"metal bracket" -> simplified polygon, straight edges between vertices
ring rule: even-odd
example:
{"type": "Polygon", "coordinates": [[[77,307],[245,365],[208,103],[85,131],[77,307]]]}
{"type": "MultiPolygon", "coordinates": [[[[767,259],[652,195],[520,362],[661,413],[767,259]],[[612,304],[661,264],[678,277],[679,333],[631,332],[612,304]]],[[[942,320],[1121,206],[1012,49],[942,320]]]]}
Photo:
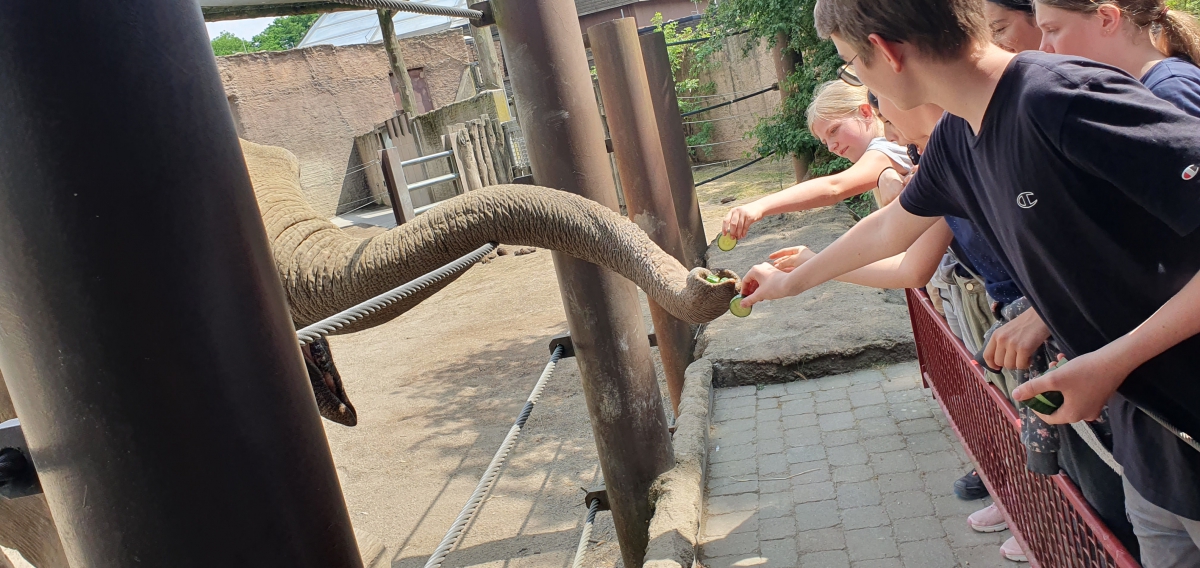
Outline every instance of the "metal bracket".
{"type": "Polygon", "coordinates": [[[599,511],[606,511],[611,510],[606,489],[604,485],[601,485],[586,492],[584,503],[585,507],[590,507],[593,500],[599,501],[599,511]]]}
{"type": "MultiPolygon", "coordinates": [[[[561,345],[564,349],[563,353],[560,358],[563,359],[574,357],[575,353],[573,345],[572,339],[569,333],[565,333],[553,336],[549,344],[549,350],[552,354],[556,348],[561,345]]],[[[656,334],[652,333],[647,336],[650,347],[658,347],[656,334]]]]}
{"type": "Polygon", "coordinates": [[[13,449],[19,451],[24,459],[25,467],[15,478],[7,481],[0,480],[0,497],[9,500],[43,493],[42,489],[18,419],[11,419],[0,424],[0,450],[13,449]]]}
{"type": "Polygon", "coordinates": [[[483,16],[477,21],[472,19],[470,22],[473,27],[483,27],[495,24],[494,14],[490,2],[484,1],[468,5],[471,10],[477,10],[483,13],[483,16]]]}

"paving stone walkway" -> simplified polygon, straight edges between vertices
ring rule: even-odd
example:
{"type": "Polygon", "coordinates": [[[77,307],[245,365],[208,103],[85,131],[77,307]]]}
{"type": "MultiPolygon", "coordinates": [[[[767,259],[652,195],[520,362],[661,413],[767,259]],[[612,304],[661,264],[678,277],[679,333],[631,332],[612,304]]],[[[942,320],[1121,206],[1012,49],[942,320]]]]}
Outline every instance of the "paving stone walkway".
{"type": "Polygon", "coordinates": [[[990,504],[990,500],[964,502],[953,496],[952,483],[970,469],[969,461],[931,393],[921,387],[917,363],[909,362],[884,368],[766,387],[749,386],[716,390],[709,454],[710,469],[706,496],[702,554],[704,568],[753,567],[874,568],[1019,567],[999,556],[998,548],[1010,535],[1009,531],[981,535],[966,525],[967,515],[990,504]]]}

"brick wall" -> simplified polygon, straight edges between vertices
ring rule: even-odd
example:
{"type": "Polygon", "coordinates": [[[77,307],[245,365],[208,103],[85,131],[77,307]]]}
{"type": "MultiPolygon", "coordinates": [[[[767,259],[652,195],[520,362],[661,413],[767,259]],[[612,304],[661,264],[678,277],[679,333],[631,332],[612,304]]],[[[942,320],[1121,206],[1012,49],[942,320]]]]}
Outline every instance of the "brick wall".
{"type": "MultiPolygon", "coordinates": [[[[352,140],[394,115],[397,110],[389,79],[389,63],[381,43],[338,47],[325,45],[280,52],[240,54],[216,58],[239,135],[254,142],[285,147],[297,155],[301,165],[301,184],[306,197],[319,213],[330,216],[369,204],[372,199],[352,140]]],[[[459,30],[399,40],[409,70],[421,68],[434,106],[453,103],[461,74],[469,63],[470,56],[459,30]]]]}

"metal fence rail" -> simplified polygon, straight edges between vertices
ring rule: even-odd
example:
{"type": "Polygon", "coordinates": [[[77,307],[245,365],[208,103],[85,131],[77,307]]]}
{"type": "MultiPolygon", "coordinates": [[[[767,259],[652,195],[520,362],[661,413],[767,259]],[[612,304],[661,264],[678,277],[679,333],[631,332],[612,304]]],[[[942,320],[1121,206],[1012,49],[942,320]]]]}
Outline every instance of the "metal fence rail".
{"type": "Polygon", "coordinates": [[[909,289],[906,294],[922,374],[971,458],[978,464],[978,472],[1004,515],[1010,529],[1030,558],[1032,567],[1092,567],[1135,568],[1139,565],[1087,503],[1078,489],[1066,475],[1044,476],[1027,471],[1025,448],[1020,440],[1020,421],[1013,406],[1003,394],[986,380],[982,370],[934,309],[924,292],[909,289]]]}

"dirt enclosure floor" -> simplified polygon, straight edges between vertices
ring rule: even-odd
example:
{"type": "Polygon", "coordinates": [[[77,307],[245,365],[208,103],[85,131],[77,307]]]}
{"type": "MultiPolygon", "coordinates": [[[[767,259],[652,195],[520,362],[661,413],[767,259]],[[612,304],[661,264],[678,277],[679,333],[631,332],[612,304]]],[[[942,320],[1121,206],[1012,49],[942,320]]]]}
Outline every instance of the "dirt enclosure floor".
{"type": "MultiPolygon", "coordinates": [[[[504,256],[473,268],[445,290],[398,319],[371,330],[330,338],[334,356],[359,415],[359,426],[349,428],[326,422],[326,428],[354,526],[382,541],[387,549],[375,566],[402,568],[422,567],[461,510],[515,419],[549,357],[548,339],[567,328],[549,251],[540,250],[526,256],[504,256]]],[[[562,360],[493,488],[457,549],[450,553],[444,566],[559,568],[571,566],[585,513],[582,490],[602,480],[575,359],[562,360]]],[[[699,188],[708,234],[714,237],[728,208],[786,185],[791,175],[790,163],[764,163],[699,188]],[[738,201],[721,204],[729,196],[738,201]]],[[[609,513],[598,515],[592,549],[583,566],[610,567],[620,563],[609,513]]],[[[701,169],[696,179],[706,179],[730,166],[701,169]]]]}

